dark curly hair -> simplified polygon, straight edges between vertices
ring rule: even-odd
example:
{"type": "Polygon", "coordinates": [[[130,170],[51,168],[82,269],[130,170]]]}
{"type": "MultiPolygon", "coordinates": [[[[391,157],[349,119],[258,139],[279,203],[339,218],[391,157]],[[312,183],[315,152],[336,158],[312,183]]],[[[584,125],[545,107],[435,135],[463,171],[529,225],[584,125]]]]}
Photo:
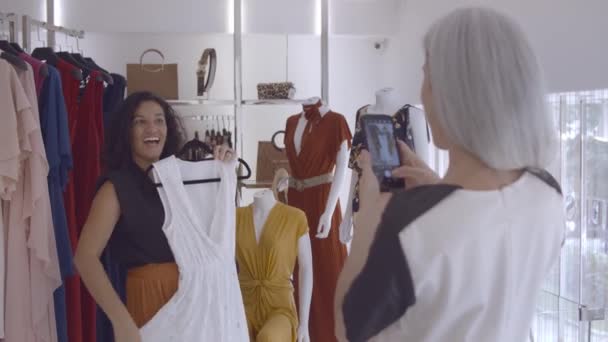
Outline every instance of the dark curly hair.
{"type": "Polygon", "coordinates": [[[167,135],[165,144],[160,158],[162,159],[174,154],[178,153],[183,143],[183,129],[181,121],[172,107],[162,98],[150,92],[145,91],[134,93],[127,97],[121,104],[116,111],[111,114],[110,123],[105,132],[105,144],[103,156],[104,163],[107,171],[118,170],[133,162],[131,140],[131,128],[134,115],[140,105],[144,102],[152,101],[157,103],[163,110],[167,127],[167,135]]]}

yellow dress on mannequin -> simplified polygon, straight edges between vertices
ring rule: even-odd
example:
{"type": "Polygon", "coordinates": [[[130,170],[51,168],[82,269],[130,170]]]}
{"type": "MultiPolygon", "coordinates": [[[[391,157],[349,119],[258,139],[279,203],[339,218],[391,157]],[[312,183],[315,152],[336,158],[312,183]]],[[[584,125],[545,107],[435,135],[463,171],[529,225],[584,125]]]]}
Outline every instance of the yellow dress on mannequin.
{"type": "Polygon", "coordinates": [[[306,217],[303,211],[277,202],[270,212],[257,242],[253,216],[253,205],[237,209],[237,232],[236,255],[239,271],[239,277],[247,318],[251,341],[262,342],[295,342],[297,337],[298,319],[294,297],[294,289],[291,279],[298,253],[298,239],[309,231],[306,217]]]}

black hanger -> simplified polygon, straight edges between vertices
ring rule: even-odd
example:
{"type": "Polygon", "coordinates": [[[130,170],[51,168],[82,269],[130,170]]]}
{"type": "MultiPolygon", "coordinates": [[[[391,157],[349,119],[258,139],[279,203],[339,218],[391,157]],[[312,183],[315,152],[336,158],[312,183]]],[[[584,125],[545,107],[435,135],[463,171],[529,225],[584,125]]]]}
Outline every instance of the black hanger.
{"type": "Polygon", "coordinates": [[[208,155],[214,154],[213,148],[208,144],[200,140],[198,132],[196,130],[194,139],[187,142],[178,153],[178,157],[183,160],[192,161],[198,161],[205,160],[204,158],[208,155]]]}
{"type": "Polygon", "coordinates": [[[0,50],[1,50],[12,55],[17,56],[19,55],[19,51],[18,51],[13,47],[11,45],[7,40],[0,40],[0,50]]]}
{"type": "Polygon", "coordinates": [[[96,63],[92,58],[88,57],[84,57],[84,60],[88,62],[89,64],[89,65],[93,66],[96,70],[101,71],[105,73],[110,74],[110,72],[109,72],[103,68],[96,64],[96,63]]]}
{"type": "Polygon", "coordinates": [[[18,43],[11,42],[10,45],[16,50],[20,53],[25,53],[25,52],[18,43]]]}
{"type": "Polygon", "coordinates": [[[81,63],[74,59],[70,53],[65,51],[61,51],[56,53],[59,58],[68,63],[80,69],[82,69],[86,71],[90,71],[90,68],[86,66],[81,64],[81,63]]]}
{"type": "Polygon", "coordinates": [[[27,63],[17,56],[4,52],[0,52],[0,58],[4,59],[15,67],[24,71],[28,70],[27,63]]]}
{"type": "MultiPolygon", "coordinates": [[[[203,184],[210,183],[216,183],[221,182],[221,178],[208,178],[210,179],[187,180],[183,181],[183,185],[203,184]]],[[[250,166],[242,159],[238,157],[238,162],[246,167],[247,173],[245,176],[238,176],[237,179],[242,180],[249,179],[252,174],[250,166]]],[[[162,183],[153,183],[157,187],[163,187],[162,183]]],[[[205,161],[214,160],[213,158],[209,158],[200,161],[205,161]]],[[[148,174],[153,167],[153,165],[148,168],[147,172],[148,174]]]]}
{"type": "Polygon", "coordinates": [[[101,73],[101,79],[97,79],[100,81],[102,80],[107,83],[111,85],[114,83],[111,75],[87,61],[81,54],[77,53],[72,53],[71,56],[82,65],[87,67],[89,70],[93,70],[97,71],[101,73]]]}
{"type": "Polygon", "coordinates": [[[49,47],[41,47],[43,48],[38,48],[34,49],[32,53],[32,57],[42,61],[46,61],[49,65],[56,66],[59,59],[59,58],[55,53],[53,49],[49,47]]]}
{"type": "MultiPolygon", "coordinates": [[[[45,63],[41,63],[39,71],[40,76],[43,78],[44,78],[48,77],[49,73],[48,69],[48,65],[45,63]]],[[[11,41],[10,46],[20,54],[22,54],[26,52],[21,48],[19,44],[12,42],[11,41]]]]}
{"type": "Polygon", "coordinates": [[[73,77],[79,81],[82,81],[84,78],[82,70],[89,71],[89,69],[82,65],[71,56],[70,53],[63,51],[55,53],[57,56],[64,61],[75,67],[80,70],[78,70],[74,69],[72,73],[73,73],[73,77]]]}

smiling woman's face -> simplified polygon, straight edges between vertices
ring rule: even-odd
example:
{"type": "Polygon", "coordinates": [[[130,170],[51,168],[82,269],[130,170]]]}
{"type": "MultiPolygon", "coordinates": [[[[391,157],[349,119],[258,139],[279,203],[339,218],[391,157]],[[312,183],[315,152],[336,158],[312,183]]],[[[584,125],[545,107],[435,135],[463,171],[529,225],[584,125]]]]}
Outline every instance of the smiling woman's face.
{"type": "Polygon", "coordinates": [[[154,101],[144,101],[137,109],[133,116],[131,131],[131,144],[133,159],[139,167],[146,168],[155,162],[159,160],[165,145],[167,134],[167,125],[164,112],[161,106],[154,101]]]}

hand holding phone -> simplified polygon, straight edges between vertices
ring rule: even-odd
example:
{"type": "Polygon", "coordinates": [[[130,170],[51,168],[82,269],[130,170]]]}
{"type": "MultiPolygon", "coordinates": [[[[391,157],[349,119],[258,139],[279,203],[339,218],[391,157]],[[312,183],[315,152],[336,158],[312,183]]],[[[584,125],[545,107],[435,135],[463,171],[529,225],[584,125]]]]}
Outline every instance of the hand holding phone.
{"type": "Polygon", "coordinates": [[[371,157],[372,169],[378,180],[381,192],[386,192],[404,189],[405,183],[403,179],[393,177],[392,171],[401,166],[401,162],[400,155],[395,136],[392,118],[387,115],[376,115],[368,114],[360,118],[363,132],[364,132],[366,145],[371,157]]]}

